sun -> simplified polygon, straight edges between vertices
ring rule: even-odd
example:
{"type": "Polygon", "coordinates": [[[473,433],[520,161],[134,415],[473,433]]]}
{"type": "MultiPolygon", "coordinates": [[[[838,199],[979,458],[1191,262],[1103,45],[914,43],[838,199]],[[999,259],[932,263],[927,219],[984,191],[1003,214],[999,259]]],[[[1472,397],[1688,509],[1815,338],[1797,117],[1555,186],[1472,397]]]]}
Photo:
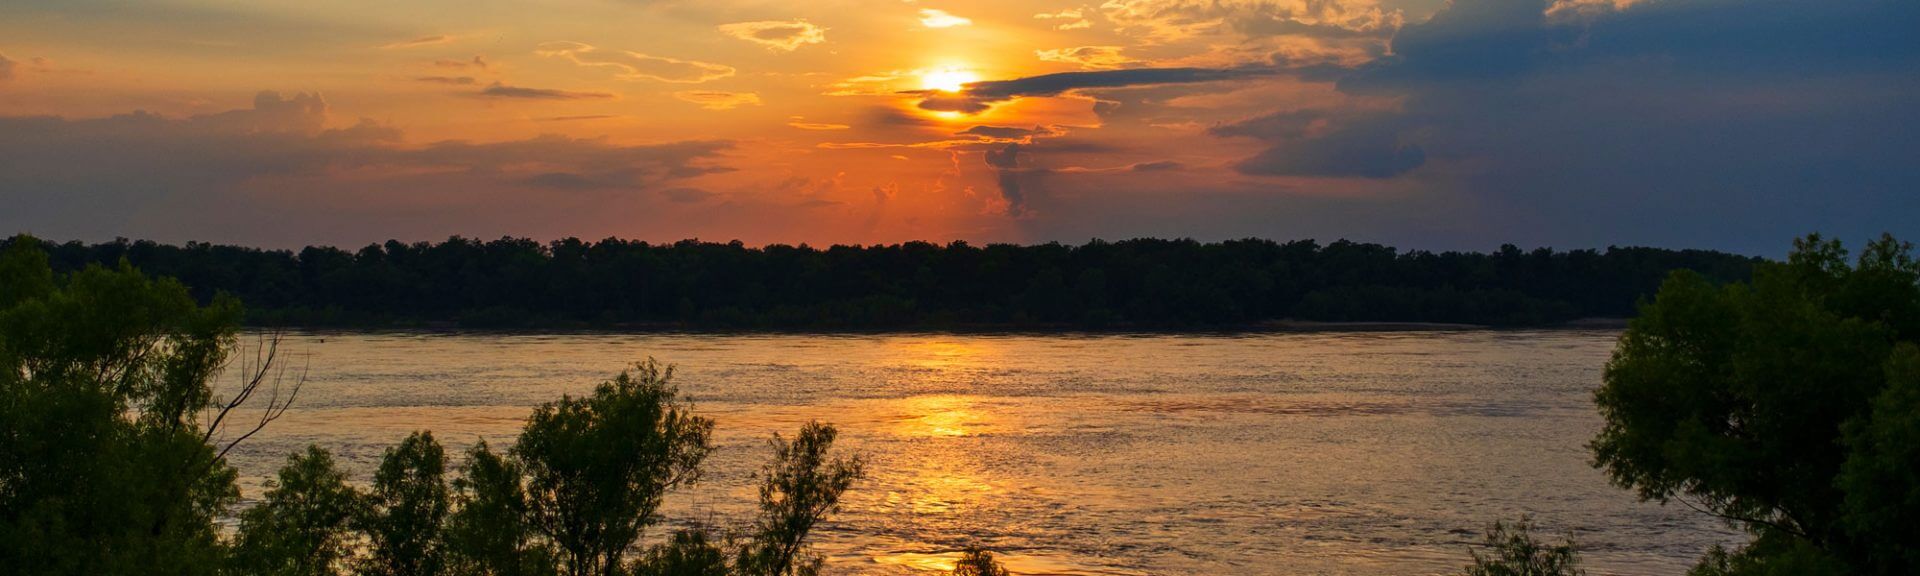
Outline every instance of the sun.
{"type": "Polygon", "coordinates": [[[921,78],[924,89],[948,92],[958,92],[964,89],[967,84],[979,81],[979,76],[972,71],[956,68],[942,68],[923,72],[921,78]]]}

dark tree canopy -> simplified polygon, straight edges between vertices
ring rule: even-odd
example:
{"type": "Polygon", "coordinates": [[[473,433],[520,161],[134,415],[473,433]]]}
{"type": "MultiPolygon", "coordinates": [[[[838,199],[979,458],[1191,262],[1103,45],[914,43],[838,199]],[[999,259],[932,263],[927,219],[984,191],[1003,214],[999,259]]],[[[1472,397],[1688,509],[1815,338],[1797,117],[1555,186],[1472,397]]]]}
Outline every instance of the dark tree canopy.
{"type": "Polygon", "coordinates": [[[1689,269],[1715,281],[1744,281],[1755,259],[1715,252],[1643,248],[1561,251],[1504,246],[1491,253],[1401,251],[1381,245],[1347,242],[1240,240],[1215,243],[1151,239],[1028,246],[910,243],[892,245],[815,247],[684,241],[663,245],[612,239],[595,242],[567,239],[545,244],[515,237],[486,242],[455,237],[440,243],[389,242],[352,251],[316,246],[293,252],[193,243],[175,247],[145,241],[47,245],[59,271],[125,259],[151,273],[180,278],[204,300],[223,290],[250,304],[249,323],[314,326],[633,327],[868,329],[901,328],[1133,328],[1246,327],[1273,320],[1431,322],[1540,326],[1585,317],[1625,318],[1674,269],[1689,269]]]}
{"type": "Polygon", "coordinates": [[[1718,286],[1693,272],[1676,272],[1624,334],[1596,398],[1607,425],[1591,445],[1597,462],[1615,482],[1655,501],[1679,501],[1754,532],[1755,542],[1740,551],[1714,551],[1696,571],[1701,574],[1920,574],[1920,447],[1920,271],[1908,245],[1883,236],[1850,263],[1841,244],[1815,236],[1802,239],[1787,262],[1758,264],[1752,282],[1718,286]]]}
{"type": "Polygon", "coordinates": [[[210,381],[233,352],[240,307],[230,298],[212,298],[210,306],[198,306],[178,281],[149,279],[126,264],[88,266],[69,274],[53,274],[45,255],[25,241],[0,250],[0,566],[24,574],[209,574],[224,552],[214,523],[238,498],[234,472],[221,457],[221,420],[205,418],[226,401],[215,398],[210,381]]]}
{"type": "Polygon", "coordinates": [[[811,422],[790,442],[776,436],[756,522],[710,539],[708,532],[683,530],[647,546],[645,530],[659,522],[663,497],[696,480],[712,444],[713,421],[690,412],[671,381],[672,370],[649,360],[600,385],[588,397],[563,397],[534,409],[515,444],[502,456],[483,442],[473,447],[450,481],[445,450],[428,431],[416,432],[386,451],[369,485],[358,484],[319,446],[291,455],[258,502],[241,512],[232,531],[219,528],[241,498],[225,453],[285,413],[300,386],[281,387],[275,371],[276,339],[244,355],[237,334],[242,309],[222,292],[200,306],[179,281],[150,278],[124,261],[57,274],[37,241],[17,238],[0,250],[0,573],[45,575],[316,576],[626,576],[630,575],[785,576],[816,573],[820,562],[807,552],[806,537],[861,474],[860,460],[830,453],[836,430],[811,422]],[[210,381],[224,370],[242,379],[217,396],[210,381]]]}

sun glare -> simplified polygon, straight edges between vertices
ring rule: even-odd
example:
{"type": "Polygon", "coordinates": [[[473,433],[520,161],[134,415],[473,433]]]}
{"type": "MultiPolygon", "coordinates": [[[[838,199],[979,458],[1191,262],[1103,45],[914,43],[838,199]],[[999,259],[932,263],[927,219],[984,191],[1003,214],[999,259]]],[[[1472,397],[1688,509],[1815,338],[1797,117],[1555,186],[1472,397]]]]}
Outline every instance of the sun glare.
{"type": "Polygon", "coordinates": [[[979,81],[978,75],[969,70],[953,68],[945,68],[923,72],[922,77],[923,89],[947,92],[958,92],[964,89],[967,84],[979,81]]]}

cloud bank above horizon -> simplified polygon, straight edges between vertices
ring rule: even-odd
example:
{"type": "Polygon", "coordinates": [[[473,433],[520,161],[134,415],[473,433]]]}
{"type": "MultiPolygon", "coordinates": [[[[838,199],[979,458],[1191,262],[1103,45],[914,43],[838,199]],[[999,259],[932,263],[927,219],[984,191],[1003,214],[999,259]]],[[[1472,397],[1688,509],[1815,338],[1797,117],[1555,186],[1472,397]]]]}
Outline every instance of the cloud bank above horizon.
{"type": "Polygon", "coordinates": [[[429,0],[447,10],[417,10],[358,0],[339,6],[264,0],[243,9],[214,0],[26,2],[0,6],[0,220],[0,229],[59,239],[197,240],[283,247],[478,236],[741,240],[751,243],[1039,242],[1146,236],[1359,239],[1427,249],[1484,249],[1504,243],[1560,246],[1665,245],[1779,254],[1792,236],[1815,230],[1853,239],[1884,231],[1920,238],[1920,111],[1920,45],[1911,35],[1920,4],[1869,0],[1127,0],[1069,2],[843,0],[823,3],[562,0],[535,8],[429,0]]]}

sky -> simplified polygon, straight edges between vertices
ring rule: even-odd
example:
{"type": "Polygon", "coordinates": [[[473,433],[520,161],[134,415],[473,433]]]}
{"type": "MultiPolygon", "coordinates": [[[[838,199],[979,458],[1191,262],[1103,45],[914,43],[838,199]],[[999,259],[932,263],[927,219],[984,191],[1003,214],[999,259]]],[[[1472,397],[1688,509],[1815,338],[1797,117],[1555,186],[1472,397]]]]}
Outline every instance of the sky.
{"type": "Polygon", "coordinates": [[[919,240],[1025,243],[1142,237],[1355,239],[1431,250],[1646,245],[1781,254],[1796,235],[1817,231],[1856,241],[1885,231],[1920,241],[1920,1],[1902,0],[814,0],[410,0],[10,0],[0,4],[0,231],[93,242],[118,237],[290,247],[474,237],[685,239],[821,245],[919,240]]]}

